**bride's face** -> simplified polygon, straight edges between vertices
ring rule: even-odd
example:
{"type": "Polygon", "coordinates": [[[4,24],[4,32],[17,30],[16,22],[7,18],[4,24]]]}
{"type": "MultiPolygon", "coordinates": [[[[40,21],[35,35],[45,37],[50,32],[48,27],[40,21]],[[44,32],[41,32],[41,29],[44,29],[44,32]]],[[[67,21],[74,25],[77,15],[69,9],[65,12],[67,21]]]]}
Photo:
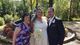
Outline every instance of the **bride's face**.
{"type": "Polygon", "coordinates": [[[41,18],[42,16],[42,11],[41,10],[37,10],[37,18],[41,18]]]}

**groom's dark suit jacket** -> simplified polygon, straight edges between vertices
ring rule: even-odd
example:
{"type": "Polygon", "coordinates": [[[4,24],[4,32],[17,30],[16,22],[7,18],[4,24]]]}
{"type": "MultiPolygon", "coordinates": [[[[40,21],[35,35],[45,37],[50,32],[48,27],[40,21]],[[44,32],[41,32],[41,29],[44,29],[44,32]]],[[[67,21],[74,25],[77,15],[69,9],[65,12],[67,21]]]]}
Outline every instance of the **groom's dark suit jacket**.
{"type": "Polygon", "coordinates": [[[55,16],[53,20],[55,20],[55,22],[52,21],[50,26],[48,25],[47,29],[48,37],[49,45],[59,45],[57,44],[62,45],[63,43],[63,42],[65,35],[64,37],[65,33],[65,32],[63,24],[61,20],[57,19],[56,18],[55,16]]]}

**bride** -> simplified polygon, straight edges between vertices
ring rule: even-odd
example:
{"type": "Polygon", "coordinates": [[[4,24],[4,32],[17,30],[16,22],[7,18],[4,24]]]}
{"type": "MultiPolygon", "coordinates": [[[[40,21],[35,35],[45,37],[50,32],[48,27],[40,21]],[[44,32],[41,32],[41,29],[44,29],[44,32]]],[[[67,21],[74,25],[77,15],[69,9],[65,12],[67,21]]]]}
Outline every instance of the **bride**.
{"type": "Polygon", "coordinates": [[[46,18],[42,16],[42,10],[40,8],[36,10],[36,18],[33,22],[34,26],[34,31],[32,35],[33,35],[31,38],[31,45],[48,45],[47,30],[47,19],[46,18]]]}

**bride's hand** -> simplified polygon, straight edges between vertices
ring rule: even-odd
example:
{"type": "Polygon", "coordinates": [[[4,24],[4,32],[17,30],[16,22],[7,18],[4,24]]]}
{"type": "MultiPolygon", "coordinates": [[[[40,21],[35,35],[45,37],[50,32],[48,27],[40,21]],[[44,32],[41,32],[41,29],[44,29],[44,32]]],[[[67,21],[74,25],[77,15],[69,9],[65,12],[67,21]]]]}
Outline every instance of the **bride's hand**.
{"type": "Polygon", "coordinates": [[[42,29],[40,29],[40,32],[42,32],[42,29]]]}

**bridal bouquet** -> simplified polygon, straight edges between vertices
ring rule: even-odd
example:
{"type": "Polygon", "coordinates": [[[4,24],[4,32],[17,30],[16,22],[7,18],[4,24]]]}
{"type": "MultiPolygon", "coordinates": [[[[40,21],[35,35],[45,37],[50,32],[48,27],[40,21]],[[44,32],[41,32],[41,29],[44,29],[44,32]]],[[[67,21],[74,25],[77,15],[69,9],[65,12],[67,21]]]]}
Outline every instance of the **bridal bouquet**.
{"type": "Polygon", "coordinates": [[[36,28],[34,34],[34,36],[36,39],[39,38],[37,39],[41,38],[42,33],[42,29],[40,29],[36,28]]]}

